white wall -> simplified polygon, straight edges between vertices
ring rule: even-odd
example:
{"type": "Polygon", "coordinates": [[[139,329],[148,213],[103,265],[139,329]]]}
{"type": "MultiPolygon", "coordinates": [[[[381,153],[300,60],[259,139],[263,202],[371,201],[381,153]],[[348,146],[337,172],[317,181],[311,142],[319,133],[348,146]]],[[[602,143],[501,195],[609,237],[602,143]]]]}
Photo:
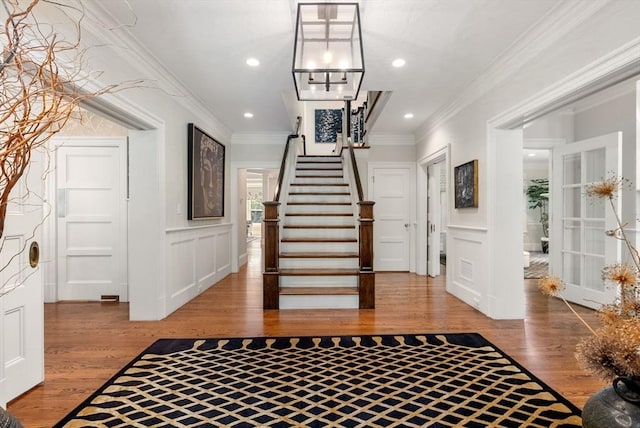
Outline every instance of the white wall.
{"type": "MultiPolygon", "coordinates": [[[[523,286],[521,269],[504,271],[504,265],[522,266],[521,249],[508,253],[499,246],[522,240],[522,186],[504,186],[511,183],[503,173],[504,167],[522,163],[521,152],[501,153],[498,137],[488,124],[500,124],[507,120],[514,120],[528,113],[526,107],[541,106],[580,88],[577,75],[595,78],[600,69],[600,78],[604,75],[606,67],[614,68],[616,63],[610,54],[619,50],[629,57],[625,46],[640,41],[640,2],[615,1],[604,4],[602,8],[575,27],[568,26],[543,34],[518,51],[521,56],[545,47],[522,64],[515,59],[505,64],[519,64],[497,70],[490,83],[485,81],[482,96],[469,92],[458,99],[458,106],[452,115],[439,118],[423,128],[418,140],[417,157],[421,159],[451,144],[451,167],[476,158],[479,162],[479,207],[475,209],[451,209],[447,254],[455,256],[448,270],[448,282],[464,277],[467,292],[453,290],[454,294],[471,304],[476,303],[469,296],[473,294],[479,299],[477,307],[492,318],[520,318],[524,316],[524,305],[520,298],[512,298],[508,290],[520,291],[523,286]],[[471,265],[483,268],[463,270],[460,255],[469,233],[474,235],[475,250],[465,253],[471,265]],[[512,218],[519,219],[515,229],[507,230],[504,224],[512,218]]],[[[634,56],[640,57],[640,49],[634,56]]]]}
{"type": "Polygon", "coordinates": [[[231,132],[215,117],[194,100],[178,82],[174,80],[141,50],[122,37],[120,32],[109,30],[108,17],[101,17],[105,22],[104,26],[92,26],[84,29],[82,43],[89,48],[85,70],[101,73],[90,85],[96,88],[115,83],[142,80],[135,88],[122,90],[101,98],[149,126],[150,130],[129,132],[130,142],[129,259],[130,318],[140,320],[161,319],[230,272],[231,228],[229,178],[231,132]],[[193,123],[226,146],[225,179],[225,216],[219,219],[198,221],[187,221],[187,123],[193,123]]]}
{"type": "Polygon", "coordinates": [[[238,192],[234,195],[232,195],[234,203],[237,203],[237,217],[235,221],[238,223],[237,232],[234,238],[238,243],[238,265],[241,266],[245,264],[247,260],[247,228],[242,226],[247,224],[247,219],[247,169],[240,169],[238,172],[238,192]]]}

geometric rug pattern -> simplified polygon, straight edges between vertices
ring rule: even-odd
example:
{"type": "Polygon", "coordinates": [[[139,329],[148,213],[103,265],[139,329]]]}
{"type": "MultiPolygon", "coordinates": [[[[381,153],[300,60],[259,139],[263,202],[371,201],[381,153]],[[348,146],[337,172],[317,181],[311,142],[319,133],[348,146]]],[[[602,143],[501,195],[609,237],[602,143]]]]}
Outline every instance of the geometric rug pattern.
{"type": "Polygon", "coordinates": [[[259,426],[294,427],[581,427],[580,410],[478,334],[445,334],[207,339],[162,339],[157,341],[60,422],[55,427],[248,427],[259,426]]]}

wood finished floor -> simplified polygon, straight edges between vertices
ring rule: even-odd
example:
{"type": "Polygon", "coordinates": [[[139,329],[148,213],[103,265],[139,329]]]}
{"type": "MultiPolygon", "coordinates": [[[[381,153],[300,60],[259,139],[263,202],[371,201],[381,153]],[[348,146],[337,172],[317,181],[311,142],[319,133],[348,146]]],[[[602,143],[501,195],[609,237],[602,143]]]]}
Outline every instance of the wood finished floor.
{"type": "MultiPolygon", "coordinates": [[[[357,334],[478,332],[581,408],[587,399],[604,385],[578,367],[573,355],[577,340],[589,333],[559,300],[542,297],[536,290],[534,280],[526,281],[527,313],[525,320],[492,320],[445,292],[444,277],[434,279],[407,273],[377,273],[376,310],[262,311],[261,286],[262,277],[259,244],[257,239],[251,243],[249,262],[240,272],[229,276],[163,320],[151,322],[128,322],[128,305],[123,303],[58,303],[45,305],[45,382],[10,403],[8,408],[27,427],[51,427],[132,359],[158,338],[271,336],[288,335],[334,335],[357,334]]],[[[596,322],[593,311],[578,307],[577,311],[587,319],[596,322]]]]}

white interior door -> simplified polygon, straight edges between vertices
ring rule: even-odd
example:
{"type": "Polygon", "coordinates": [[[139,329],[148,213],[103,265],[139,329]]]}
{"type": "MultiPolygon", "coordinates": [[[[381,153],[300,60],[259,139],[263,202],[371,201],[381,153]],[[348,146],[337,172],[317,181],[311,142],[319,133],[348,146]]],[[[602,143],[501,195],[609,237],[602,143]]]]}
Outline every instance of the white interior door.
{"type": "Polygon", "coordinates": [[[371,171],[371,186],[373,186],[373,198],[375,202],[374,213],[374,266],[377,271],[409,271],[411,220],[410,210],[411,204],[411,168],[380,167],[374,166],[371,171]]]}
{"type": "Polygon", "coordinates": [[[13,190],[7,213],[4,232],[1,243],[0,260],[1,271],[0,278],[3,295],[0,299],[1,316],[0,321],[0,355],[2,362],[0,369],[0,406],[5,406],[6,402],[25,392],[42,381],[44,376],[43,278],[40,267],[32,267],[30,263],[30,246],[40,240],[43,217],[42,205],[43,191],[42,174],[43,170],[42,153],[32,153],[30,168],[13,190]]]}
{"type": "MultiPolygon", "coordinates": [[[[552,259],[552,273],[562,278],[567,286],[565,297],[570,301],[593,308],[598,308],[603,304],[613,302],[616,290],[612,287],[605,287],[601,277],[601,271],[604,266],[618,261],[620,256],[620,241],[606,236],[604,231],[616,228],[615,218],[611,210],[602,199],[584,197],[585,186],[620,172],[622,133],[614,133],[570,144],[553,149],[553,180],[551,184],[552,199],[551,203],[552,225],[552,233],[549,245],[552,259]]],[[[614,201],[620,209],[621,196],[614,201]]]]}
{"type": "Polygon", "coordinates": [[[440,275],[441,224],[440,185],[440,168],[443,163],[436,163],[428,166],[427,170],[428,184],[427,209],[427,275],[434,277],[440,275]]]}
{"type": "Polygon", "coordinates": [[[57,148],[56,186],[57,190],[56,212],[57,218],[58,300],[93,300],[110,299],[115,296],[122,301],[127,301],[126,250],[126,140],[121,137],[87,141],[66,141],[57,148]]]}

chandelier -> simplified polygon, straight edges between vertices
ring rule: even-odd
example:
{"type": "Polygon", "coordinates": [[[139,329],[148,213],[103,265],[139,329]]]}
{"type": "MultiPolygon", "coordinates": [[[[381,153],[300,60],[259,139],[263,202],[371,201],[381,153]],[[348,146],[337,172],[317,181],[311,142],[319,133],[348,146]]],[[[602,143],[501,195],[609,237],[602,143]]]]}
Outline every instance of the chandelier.
{"type": "Polygon", "coordinates": [[[297,13],[292,71],[297,96],[300,101],[356,100],[364,74],[364,64],[359,9],[358,3],[299,3],[297,13]]]}

